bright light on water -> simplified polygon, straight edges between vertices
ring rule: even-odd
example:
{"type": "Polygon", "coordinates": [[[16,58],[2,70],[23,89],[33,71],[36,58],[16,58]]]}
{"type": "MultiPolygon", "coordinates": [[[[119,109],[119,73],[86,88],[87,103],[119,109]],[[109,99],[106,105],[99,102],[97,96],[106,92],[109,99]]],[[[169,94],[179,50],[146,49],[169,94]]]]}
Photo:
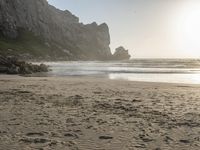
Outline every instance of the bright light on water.
{"type": "Polygon", "coordinates": [[[200,60],[180,60],[174,59],[176,60],[137,60],[122,62],[65,62],[58,62],[46,63],[52,70],[46,75],[51,76],[96,76],[104,78],[108,78],[114,80],[124,80],[133,81],[156,82],[178,83],[193,84],[200,84],[200,60]]]}
{"type": "Polygon", "coordinates": [[[117,80],[117,79],[124,80],[135,81],[152,82],[157,82],[172,83],[176,83],[193,84],[200,84],[200,74],[127,74],[129,75],[123,73],[119,74],[109,74],[109,78],[117,80]]]}

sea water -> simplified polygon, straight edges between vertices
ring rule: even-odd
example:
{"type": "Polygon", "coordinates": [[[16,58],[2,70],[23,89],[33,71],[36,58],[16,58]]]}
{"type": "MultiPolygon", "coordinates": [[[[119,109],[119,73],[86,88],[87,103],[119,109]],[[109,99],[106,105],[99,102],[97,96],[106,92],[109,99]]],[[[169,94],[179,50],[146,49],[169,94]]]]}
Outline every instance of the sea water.
{"type": "Polygon", "coordinates": [[[55,62],[46,62],[46,64],[50,66],[51,71],[48,72],[48,76],[96,76],[104,78],[108,78],[114,80],[126,80],[133,81],[156,82],[178,83],[193,84],[200,84],[200,60],[196,59],[136,59],[128,61],[106,61],[108,62],[102,61],[77,61],[55,62]]]}

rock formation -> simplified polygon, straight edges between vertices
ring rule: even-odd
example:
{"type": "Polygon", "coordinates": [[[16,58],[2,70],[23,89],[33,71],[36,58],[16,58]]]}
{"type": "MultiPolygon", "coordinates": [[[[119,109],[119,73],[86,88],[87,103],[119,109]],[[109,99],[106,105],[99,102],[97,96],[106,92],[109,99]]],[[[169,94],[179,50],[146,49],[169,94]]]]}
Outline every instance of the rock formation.
{"type": "Polygon", "coordinates": [[[35,65],[30,63],[26,63],[28,62],[18,60],[16,57],[11,57],[1,56],[0,54],[0,73],[9,74],[30,74],[40,72],[47,72],[48,70],[48,66],[44,65],[45,64],[35,65]]]}
{"type": "Polygon", "coordinates": [[[3,42],[2,47],[0,44],[0,51],[3,51],[3,53],[7,53],[9,48],[15,53],[22,55],[29,55],[34,58],[37,57],[53,59],[76,60],[106,60],[112,57],[109,46],[110,42],[109,27],[104,23],[98,26],[94,21],[94,23],[85,25],[79,22],[79,18],[75,16],[68,11],[67,10],[63,11],[56,8],[48,4],[47,0],[0,0],[0,42],[3,42]],[[24,42],[26,44],[19,45],[24,42]],[[34,38],[33,44],[31,43],[34,38]]]}
{"type": "Polygon", "coordinates": [[[131,56],[129,54],[128,49],[127,51],[124,47],[120,46],[121,47],[116,48],[115,53],[113,55],[113,60],[129,60],[131,56]]]}

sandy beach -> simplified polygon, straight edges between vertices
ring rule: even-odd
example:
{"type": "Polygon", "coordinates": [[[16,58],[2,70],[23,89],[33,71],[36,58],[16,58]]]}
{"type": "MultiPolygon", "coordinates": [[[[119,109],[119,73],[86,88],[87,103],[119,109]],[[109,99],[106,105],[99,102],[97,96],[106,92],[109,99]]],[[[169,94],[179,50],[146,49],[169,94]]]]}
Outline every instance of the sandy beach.
{"type": "Polygon", "coordinates": [[[194,85],[172,84],[156,83],[134,82],[118,80],[113,80],[91,77],[25,77],[1,75],[0,78],[0,149],[3,150],[200,150],[200,85],[194,85]]]}

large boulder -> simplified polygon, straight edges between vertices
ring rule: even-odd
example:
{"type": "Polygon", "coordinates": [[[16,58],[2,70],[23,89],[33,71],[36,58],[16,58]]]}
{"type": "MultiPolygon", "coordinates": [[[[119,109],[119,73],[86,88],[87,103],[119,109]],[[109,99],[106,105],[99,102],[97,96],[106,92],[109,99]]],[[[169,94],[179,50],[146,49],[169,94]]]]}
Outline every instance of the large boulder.
{"type": "Polygon", "coordinates": [[[115,53],[113,55],[113,60],[129,60],[131,56],[130,55],[128,51],[128,49],[127,51],[124,47],[120,46],[121,47],[116,48],[115,53]]]}

